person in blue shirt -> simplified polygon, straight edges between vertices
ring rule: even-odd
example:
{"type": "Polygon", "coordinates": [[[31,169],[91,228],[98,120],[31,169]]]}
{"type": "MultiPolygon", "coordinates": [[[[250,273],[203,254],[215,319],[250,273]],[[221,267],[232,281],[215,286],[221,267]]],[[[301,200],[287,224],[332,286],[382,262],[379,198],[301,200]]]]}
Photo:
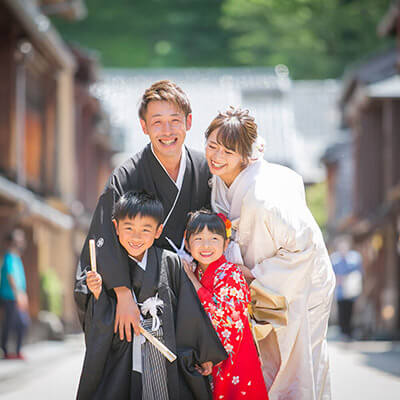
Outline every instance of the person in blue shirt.
{"type": "Polygon", "coordinates": [[[358,297],[362,292],[362,259],[361,254],[356,251],[351,249],[352,243],[350,236],[344,235],[337,238],[336,243],[336,251],[331,254],[331,259],[336,278],[336,284],[335,295],[338,306],[338,316],[341,333],[347,338],[352,338],[352,325],[351,323],[354,303],[358,297]]]}
{"type": "Polygon", "coordinates": [[[25,247],[25,233],[20,229],[15,229],[7,236],[7,250],[4,257],[0,275],[0,301],[4,308],[4,316],[2,333],[1,338],[1,347],[3,351],[5,359],[24,359],[21,351],[22,341],[30,322],[28,311],[28,299],[26,291],[26,280],[21,255],[25,247]],[[7,347],[9,336],[13,330],[16,334],[16,354],[9,353],[7,347]]]}

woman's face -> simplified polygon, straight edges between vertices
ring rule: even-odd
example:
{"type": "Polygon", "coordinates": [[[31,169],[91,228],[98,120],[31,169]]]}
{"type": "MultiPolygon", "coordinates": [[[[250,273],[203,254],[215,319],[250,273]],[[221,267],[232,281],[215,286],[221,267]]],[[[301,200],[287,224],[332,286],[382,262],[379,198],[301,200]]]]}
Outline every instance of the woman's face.
{"type": "Polygon", "coordinates": [[[240,154],[225,147],[217,142],[217,136],[218,130],[214,130],[209,136],[206,145],[206,157],[210,171],[214,175],[219,176],[229,187],[240,172],[244,169],[245,165],[244,159],[240,154]]]}

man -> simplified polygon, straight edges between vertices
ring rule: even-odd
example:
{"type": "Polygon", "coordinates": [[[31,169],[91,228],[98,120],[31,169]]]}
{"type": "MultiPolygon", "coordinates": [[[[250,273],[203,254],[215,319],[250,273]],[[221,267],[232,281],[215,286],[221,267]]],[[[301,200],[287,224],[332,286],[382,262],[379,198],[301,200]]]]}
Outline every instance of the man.
{"type": "Polygon", "coordinates": [[[28,300],[26,292],[26,282],[24,269],[21,258],[21,254],[25,248],[25,233],[20,229],[16,229],[11,232],[7,238],[7,250],[4,256],[3,265],[1,269],[0,290],[0,300],[4,306],[5,312],[4,324],[2,333],[1,344],[5,359],[19,359],[23,361],[24,357],[21,352],[22,341],[29,324],[28,305],[28,300]],[[9,334],[14,330],[16,334],[16,353],[12,354],[8,352],[8,342],[9,334]]]}
{"type": "MultiPolygon", "coordinates": [[[[137,336],[139,332],[140,312],[132,297],[127,254],[120,245],[112,221],[114,204],[125,192],[143,190],[155,194],[164,207],[163,232],[154,244],[165,249],[182,248],[184,228],[188,212],[207,206],[210,200],[210,190],[208,184],[210,176],[204,156],[183,146],[187,131],[191,128],[192,117],[190,104],[185,94],[177,85],[170,81],[160,81],[153,84],[143,95],[139,109],[139,116],[143,133],[149,136],[150,142],[145,148],[127,161],[113,172],[98,202],[87,238],[83,248],[78,267],[75,294],[80,314],[80,319],[83,325],[88,292],[86,285],[82,285],[86,271],[90,269],[90,265],[88,239],[96,239],[97,264],[99,272],[102,276],[104,285],[107,290],[114,290],[117,300],[114,331],[119,330],[120,340],[132,341],[131,328],[137,336]]],[[[219,342],[210,324],[210,346],[219,352],[219,342]]]]}

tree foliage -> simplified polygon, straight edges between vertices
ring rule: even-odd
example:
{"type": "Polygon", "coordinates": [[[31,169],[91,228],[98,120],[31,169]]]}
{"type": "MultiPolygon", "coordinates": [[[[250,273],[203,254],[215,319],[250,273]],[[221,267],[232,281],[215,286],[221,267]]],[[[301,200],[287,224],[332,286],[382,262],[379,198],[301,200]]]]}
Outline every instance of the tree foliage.
{"type": "Polygon", "coordinates": [[[185,67],[208,66],[273,66],[277,64],[287,64],[293,78],[333,78],[342,75],[345,66],[378,49],[392,44],[390,40],[379,38],[376,33],[376,26],[388,8],[391,0],[171,0],[167,1],[159,0],[133,1],[129,0],[85,0],[89,13],[85,20],[73,23],[52,18],[65,39],[99,51],[104,66],[121,67],[185,67]]]}
{"type": "Polygon", "coordinates": [[[222,22],[223,28],[232,33],[230,46],[235,62],[244,65],[272,65],[281,63],[287,65],[295,78],[318,78],[337,77],[341,75],[346,65],[355,61],[377,49],[386,46],[388,41],[378,37],[376,31],[377,24],[388,8],[391,0],[226,0],[223,7],[224,15],[222,22]]]}
{"type": "Polygon", "coordinates": [[[217,0],[149,0],[143,1],[121,0],[84,0],[88,10],[88,16],[85,20],[73,23],[63,21],[58,19],[54,19],[56,26],[67,40],[79,43],[85,46],[99,51],[104,65],[115,67],[172,67],[195,66],[227,66],[233,64],[229,52],[224,51],[228,46],[228,33],[220,27],[221,9],[221,2],[217,0]]]}
{"type": "Polygon", "coordinates": [[[328,219],[327,208],[327,182],[320,182],[307,187],[306,190],[306,198],[308,206],[315,219],[324,235],[326,234],[326,228],[328,219]]]}

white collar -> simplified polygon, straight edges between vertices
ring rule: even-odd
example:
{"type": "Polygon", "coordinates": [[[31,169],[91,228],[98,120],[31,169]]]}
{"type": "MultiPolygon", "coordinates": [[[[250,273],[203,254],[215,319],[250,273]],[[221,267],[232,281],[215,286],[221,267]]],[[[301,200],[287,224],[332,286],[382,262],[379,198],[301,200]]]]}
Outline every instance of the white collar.
{"type": "Polygon", "coordinates": [[[179,170],[176,182],[172,179],[159,159],[155,153],[153,147],[152,143],[151,145],[151,149],[154,156],[157,160],[168,176],[175,185],[179,191],[181,190],[183,182],[185,172],[186,168],[186,150],[185,146],[182,146],[182,153],[181,157],[179,170]]]}
{"type": "Polygon", "coordinates": [[[146,270],[147,262],[148,249],[147,249],[144,254],[142,260],[142,261],[137,260],[137,259],[130,255],[128,255],[129,257],[130,258],[136,262],[140,268],[141,268],[145,271],[146,270]]]}

